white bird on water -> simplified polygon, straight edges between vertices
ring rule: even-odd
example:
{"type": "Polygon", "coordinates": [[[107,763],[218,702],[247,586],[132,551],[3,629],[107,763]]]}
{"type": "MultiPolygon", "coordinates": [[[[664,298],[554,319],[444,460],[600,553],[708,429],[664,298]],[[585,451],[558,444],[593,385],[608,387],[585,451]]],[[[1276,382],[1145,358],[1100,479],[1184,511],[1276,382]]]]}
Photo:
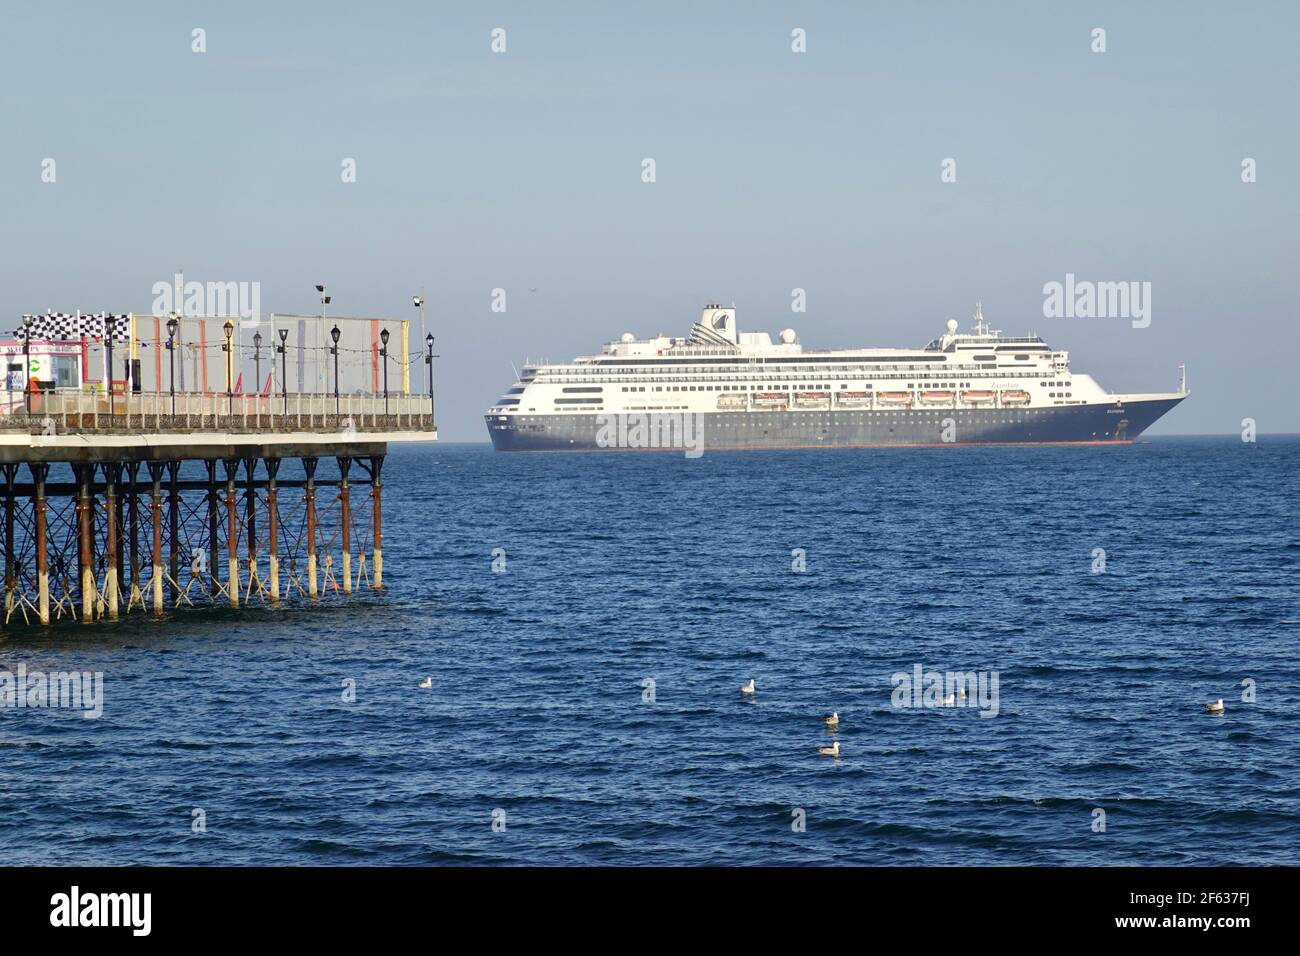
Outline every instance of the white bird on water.
{"type": "Polygon", "coordinates": [[[825,725],[832,729],[837,729],[840,721],[837,712],[833,712],[832,714],[824,718],[825,725]]]}
{"type": "Polygon", "coordinates": [[[421,681],[418,685],[420,689],[431,689],[432,685],[432,677],[430,676],[421,681]]]}
{"type": "Polygon", "coordinates": [[[817,753],[838,758],[840,755],[839,742],[837,739],[830,747],[819,747],[817,753]]]}
{"type": "Polygon", "coordinates": [[[741,686],[740,691],[743,694],[751,695],[755,694],[755,683],[752,677],[747,684],[741,686]]]}
{"type": "Polygon", "coordinates": [[[955,706],[956,700],[955,694],[950,694],[943,698],[942,703],[943,706],[948,707],[955,706]]]}
{"type": "Polygon", "coordinates": [[[1219,698],[1216,702],[1205,705],[1205,711],[1212,714],[1223,714],[1225,710],[1223,698],[1219,698]]]}

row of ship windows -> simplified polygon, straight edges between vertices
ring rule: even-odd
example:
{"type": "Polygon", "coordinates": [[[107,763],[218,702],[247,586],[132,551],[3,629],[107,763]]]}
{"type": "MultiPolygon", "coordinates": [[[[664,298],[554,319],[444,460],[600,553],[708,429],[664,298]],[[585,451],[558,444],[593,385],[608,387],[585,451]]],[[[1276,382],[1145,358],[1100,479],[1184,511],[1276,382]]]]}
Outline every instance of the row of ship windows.
{"type": "MultiPolygon", "coordinates": [[[[574,378],[561,377],[541,378],[540,383],[560,384],[567,389],[576,388],[581,382],[593,385],[606,384],[611,385],[620,384],[618,379],[601,376],[574,378]]],[[[1032,378],[1041,376],[1041,371],[1030,370],[1022,372],[1003,371],[997,372],[966,372],[967,377],[988,379],[1032,378]]],[[[911,378],[930,385],[931,374],[886,374],[875,373],[861,377],[862,380],[895,381],[911,378]]],[[[760,381],[782,383],[800,380],[803,376],[789,375],[773,375],[765,377],[760,381]]],[[[754,382],[753,376],[741,375],[731,377],[718,375],[709,377],[711,381],[737,381],[754,382]]],[[[690,381],[691,378],[663,377],[640,380],[647,383],[679,381],[690,381]]],[[[515,394],[517,389],[511,389],[508,394],[515,394]]]]}
{"type": "MultiPolygon", "coordinates": [[[[917,382],[925,388],[970,388],[972,381],[960,386],[948,381],[933,381],[931,375],[873,375],[862,380],[867,382],[866,388],[871,388],[870,381],[895,382],[910,378],[906,388],[915,388],[917,382]]],[[[762,391],[770,381],[775,388],[832,388],[831,384],[805,385],[792,384],[801,376],[785,375],[766,376],[756,384],[750,376],[741,376],[739,380],[749,382],[749,388],[762,391]]],[[[620,382],[607,378],[583,378],[577,381],[593,382],[584,386],[566,381],[547,382],[544,377],[540,384],[551,384],[562,385],[562,392],[569,393],[603,392],[603,386],[594,383],[601,382],[612,387],[620,382]]],[[[1033,372],[1005,372],[991,373],[969,372],[967,378],[1036,378],[1040,374],[1033,372]]],[[[715,382],[736,381],[736,378],[711,377],[696,381],[715,382]]],[[[643,389],[642,384],[620,386],[627,392],[636,392],[643,389]]],[[[673,381],[672,378],[650,378],[646,383],[673,381]]],[[[1049,382],[1040,381],[1039,385],[1070,385],[1070,382],[1049,382]]],[[[520,394],[525,389],[515,386],[506,395],[520,394]]],[[[737,389],[723,389],[745,391],[745,385],[737,389]]],[[[850,388],[847,384],[839,388],[850,388]]]]}
{"type": "MultiPolygon", "coordinates": [[[[650,387],[653,392],[668,391],[766,391],[770,386],[758,385],[740,386],[720,385],[718,386],[678,386],[650,387]]],[[[800,390],[828,390],[833,388],[832,383],[802,383],[802,384],[783,386],[800,390]]],[[[925,386],[935,388],[969,388],[972,382],[942,382],[940,383],[921,383],[925,386]]],[[[621,392],[646,392],[646,386],[627,386],[621,388],[621,392]]],[[[577,391],[599,391],[599,389],[573,389],[565,388],[564,392],[577,391]]],[[[841,390],[849,388],[848,384],[842,383],[838,386],[841,390]]],[[[874,387],[868,383],[863,387],[869,390],[874,387]]],[[[908,383],[907,388],[915,388],[915,383],[908,383]]]]}

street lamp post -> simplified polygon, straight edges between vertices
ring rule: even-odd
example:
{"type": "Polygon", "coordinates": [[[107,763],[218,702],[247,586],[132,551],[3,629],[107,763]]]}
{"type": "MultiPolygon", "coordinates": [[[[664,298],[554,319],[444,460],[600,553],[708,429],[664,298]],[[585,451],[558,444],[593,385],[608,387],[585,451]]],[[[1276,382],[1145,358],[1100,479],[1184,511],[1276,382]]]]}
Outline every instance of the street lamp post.
{"type": "Polygon", "coordinates": [[[391,334],[385,327],[380,333],[381,345],[380,352],[383,362],[383,388],[385,417],[389,414],[388,391],[388,379],[387,366],[388,354],[387,345],[391,334]]]}
{"type": "Polygon", "coordinates": [[[428,367],[428,390],[430,402],[430,410],[431,426],[435,424],[434,385],[433,360],[434,359],[433,348],[435,338],[430,332],[425,339],[427,352],[425,360],[428,367]]]}
{"type": "Polygon", "coordinates": [[[115,394],[113,388],[113,344],[111,320],[105,315],[102,320],[103,322],[104,338],[107,362],[107,385],[110,401],[110,424],[114,422],[115,410],[115,394]]]}
{"type": "Polygon", "coordinates": [[[262,335],[259,331],[255,333],[253,338],[255,350],[255,392],[259,397],[261,393],[260,360],[260,350],[262,342],[262,335]]]}
{"type": "Polygon", "coordinates": [[[226,372],[229,414],[233,420],[233,344],[232,340],[234,329],[233,323],[228,319],[224,324],[223,328],[225,336],[225,342],[222,349],[226,354],[226,372]]]}
{"type": "Polygon", "coordinates": [[[285,417],[288,413],[287,390],[287,355],[286,344],[288,332],[287,328],[282,327],[277,331],[281,342],[276,348],[281,355],[282,359],[282,374],[281,378],[282,392],[285,417]]]}
{"type": "Polygon", "coordinates": [[[426,334],[425,311],[425,299],[422,288],[421,294],[412,297],[413,306],[419,310],[420,314],[420,333],[422,337],[426,334]]]}
{"type": "Polygon", "coordinates": [[[29,314],[23,316],[24,337],[23,350],[24,355],[23,376],[24,400],[26,414],[31,415],[31,392],[30,383],[31,379],[30,372],[31,367],[30,356],[30,344],[31,330],[35,317],[29,314]]]}
{"type": "Polygon", "coordinates": [[[341,334],[337,325],[334,325],[329,334],[333,344],[330,349],[330,351],[334,358],[334,393],[336,400],[336,419],[341,413],[340,409],[339,388],[339,351],[338,344],[341,334]]]}
{"type": "Polygon", "coordinates": [[[179,325],[177,318],[173,315],[166,323],[168,338],[166,345],[169,353],[169,389],[171,401],[171,414],[174,419],[176,414],[175,403],[175,338],[177,334],[179,325]]]}
{"type": "Polygon", "coordinates": [[[317,284],[315,287],[319,294],[322,308],[320,321],[317,334],[317,347],[322,350],[318,364],[318,371],[317,380],[322,394],[325,390],[324,375],[324,333],[326,317],[326,307],[331,303],[331,299],[324,284],[317,284]]]}

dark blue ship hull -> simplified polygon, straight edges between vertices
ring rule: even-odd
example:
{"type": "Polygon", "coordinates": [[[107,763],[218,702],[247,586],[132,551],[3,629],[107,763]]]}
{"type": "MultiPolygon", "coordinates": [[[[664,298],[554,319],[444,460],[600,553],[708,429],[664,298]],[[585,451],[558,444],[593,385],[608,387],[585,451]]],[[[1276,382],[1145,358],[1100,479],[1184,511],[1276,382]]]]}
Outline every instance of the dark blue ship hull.
{"type": "MultiPolygon", "coordinates": [[[[1131,442],[1186,396],[1101,404],[1065,405],[1044,408],[775,411],[710,412],[699,415],[700,432],[696,440],[703,450],[774,448],[919,446],[954,444],[1094,444],[1131,442]]],[[[588,450],[644,450],[638,447],[620,447],[609,442],[609,417],[596,414],[558,414],[550,415],[487,415],[486,424],[495,449],[501,451],[588,450]]]]}

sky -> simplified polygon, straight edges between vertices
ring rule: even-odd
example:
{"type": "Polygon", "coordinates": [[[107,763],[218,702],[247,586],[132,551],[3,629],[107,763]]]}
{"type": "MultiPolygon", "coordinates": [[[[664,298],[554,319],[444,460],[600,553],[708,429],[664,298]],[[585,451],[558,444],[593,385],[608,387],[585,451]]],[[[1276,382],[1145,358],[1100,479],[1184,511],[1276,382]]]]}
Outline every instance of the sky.
{"type": "Polygon", "coordinates": [[[1192,395],[1150,434],[1237,433],[1251,417],[1262,434],[1300,432],[1296,173],[1300,3],[778,3],[171,3],[15,5],[0,36],[1,309],[15,324],[25,311],[150,311],[157,281],[259,282],[262,312],[317,311],[316,282],[328,284],[334,312],[417,321],[410,297],[423,288],[437,351],[439,425],[444,441],[486,441],[482,416],[525,359],[569,360],[623,334],[685,334],[706,302],[736,303],[741,330],[796,329],[805,347],[920,346],[982,302],[986,320],[1011,335],[1034,331],[1071,355],[1071,367],[1116,392],[1173,391],[1184,362],[1192,395]],[[1128,318],[1045,317],[1045,283],[1085,280],[1151,283],[1150,325],[1136,329],[1128,318]],[[806,312],[792,313],[792,290],[805,290],[806,312]],[[807,52],[792,51],[794,30],[804,30],[807,52]],[[493,311],[494,289],[505,289],[505,312],[493,311]],[[943,182],[944,160],[955,160],[956,181],[943,182]],[[493,30],[504,30],[505,52],[493,52],[493,30]],[[1243,182],[1243,160],[1254,160],[1255,182],[1243,182]],[[654,182],[643,182],[644,159],[654,159],[654,182]]]}

